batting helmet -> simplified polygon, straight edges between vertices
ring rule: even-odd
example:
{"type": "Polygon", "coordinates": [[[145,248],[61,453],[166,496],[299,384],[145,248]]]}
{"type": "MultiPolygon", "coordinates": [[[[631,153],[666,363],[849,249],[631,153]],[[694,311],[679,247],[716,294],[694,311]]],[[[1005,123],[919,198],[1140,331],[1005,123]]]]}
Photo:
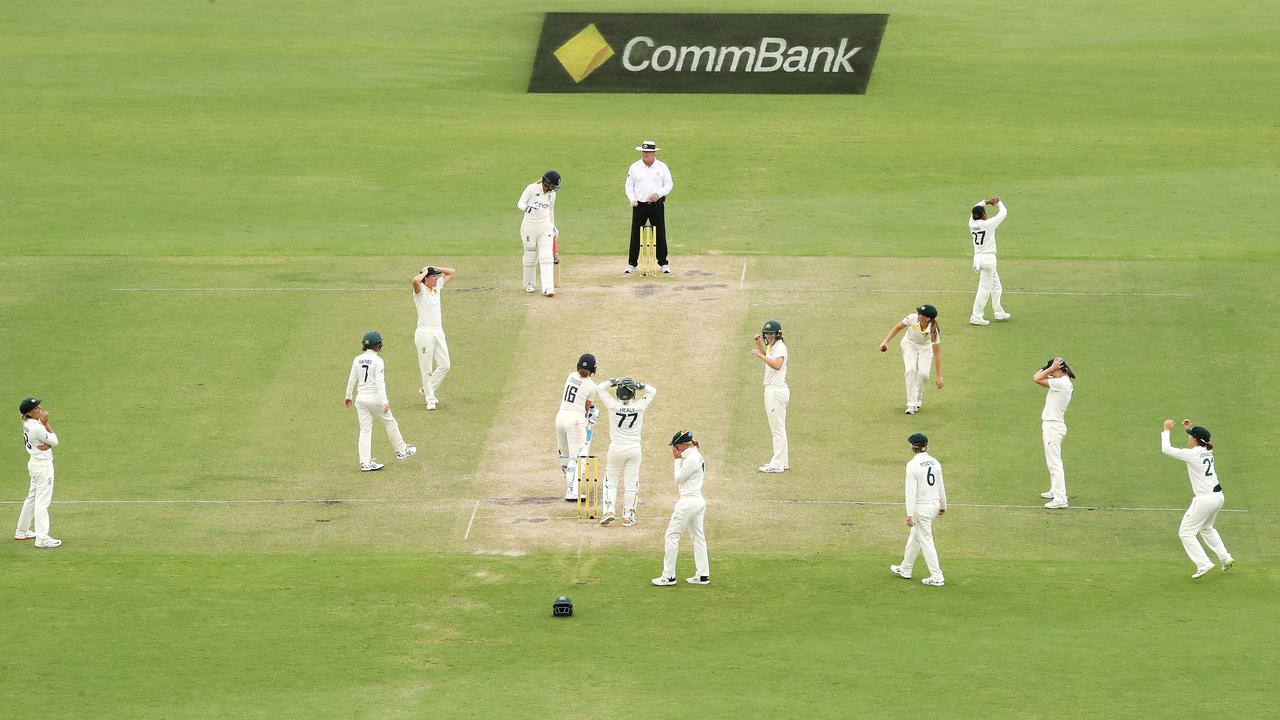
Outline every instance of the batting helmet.
{"type": "Polygon", "coordinates": [[[557,171],[549,170],[542,176],[542,181],[548,184],[554,189],[558,189],[561,184],[561,176],[557,171]]]}
{"type": "Polygon", "coordinates": [[[775,320],[767,320],[763,326],[762,333],[779,333],[782,329],[781,324],[775,320]]]}
{"type": "Polygon", "coordinates": [[[635,382],[631,378],[626,378],[618,384],[616,391],[617,397],[624,402],[629,401],[635,397],[637,388],[635,382]]]}
{"type": "Polygon", "coordinates": [[[569,617],[573,615],[573,604],[569,597],[565,595],[561,595],[556,598],[553,603],[553,617],[569,617]]]}
{"type": "Polygon", "coordinates": [[[378,345],[382,344],[383,340],[379,332],[375,330],[372,330],[365,333],[362,338],[362,344],[363,348],[368,349],[378,345]]]}
{"type": "Polygon", "coordinates": [[[592,353],[585,353],[580,356],[577,365],[577,369],[581,370],[584,369],[588,370],[593,375],[597,369],[596,359],[592,353]]]}

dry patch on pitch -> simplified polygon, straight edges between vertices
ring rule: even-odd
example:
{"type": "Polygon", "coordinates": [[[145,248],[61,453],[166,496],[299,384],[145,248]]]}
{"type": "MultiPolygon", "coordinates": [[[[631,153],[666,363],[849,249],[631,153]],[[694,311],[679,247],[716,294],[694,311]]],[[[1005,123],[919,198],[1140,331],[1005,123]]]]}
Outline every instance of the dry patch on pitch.
{"type": "MultiPolygon", "coordinates": [[[[479,501],[457,534],[462,550],[483,553],[573,550],[588,556],[603,548],[658,549],[675,497],[667,440],[676,428],[690,427],[706,447],[709,465],[723,465],[731,411],[725,391],[733,376],[734,352],[745,352],[739,330],[748,304],[738,285],[741,261],[730,257],[673,257],[674,275],[649,278],[623,276],[618,258],[567,261],[562,268],[562,286],[555,297],[524,296],[527,320],[519,338],[515,366],[488,437],[477,447],[482,454],[471,493],[479,501]],[[564,379],[583,351],[598,357],[598,379],[629,375],[657,386],[659,395],[646,413],[637,526],[624,529],[618,522],[607,528],[575,516],[574,504],[563,501],[564,484],[557,459],[554,420],[564,379]]],[[[592,452],[599,456],[602,477],[609,438],[604,422],[597,424],[592,452]]],[[[624,496],[621,486],[618,493],[619,511],[624,496]]]]}

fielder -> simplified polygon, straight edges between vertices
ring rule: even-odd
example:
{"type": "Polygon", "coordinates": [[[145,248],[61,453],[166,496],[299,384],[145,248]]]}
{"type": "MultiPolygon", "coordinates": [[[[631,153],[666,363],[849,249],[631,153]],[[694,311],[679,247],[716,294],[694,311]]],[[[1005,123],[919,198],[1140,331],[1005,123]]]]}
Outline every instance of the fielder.
{"type": "Polygon", "coordinates": [[[379,471],[385,466],[371,457],[372,419],[377,415],[383,422],[389,439],[396,452],[396,458],[403,460],[416,454],[416,447],[406,444],[402,437],[396,421],[392,415],[387,397],[383,361],[378,354],[383,346],[382,336],[376,331],[368,331],[362,338],[363,352],[354,359],[348,381],[344,403],[347,408],[352,407],[354,390],[354,402],[359,423],[358,449],[361,472],[379,471]]]}
{"type": "Polygon", "coordinates": [[[932,533],[932,525],[935,519],[944,516],[946,511],[946,498],[941,463],[928,453],[928,439],[924,434],[916,433],[907,438],[915,455],[906,465],[905,491],[906,523],[910,530],[902,565],[890,565],[891,572],[905,579],[911,579],[913,564],[922,551],[931,576],[922,579],[922,584],[932,586],[943,586],[945,582],[938,560],[932,533]]]}
{"type": "Polygon", "coordinates": [[[597,369],[595,357],[588,352],[580,356],[575,370],[568,375],[562,390],[560,407],[555,419],[558,454],[562,471],[566,482],[565,500],[571,502],[578,501],[577,458],[589,453],[588,428],[595,422],[596,413],[592,399],[598,392],[598,386],[592,378],[597,369]]]}
{"type": "Polygon", "coordinates": [[[973,205],[968,223],[974,250],[973,270],[981,275],[970,319],[970,325],[987,325],[991,323],[984,318],[986,304],[990,298],[995,320],[1007,320],[1011,318],[1010,313],[1005,312],[1001,303],[1002,287],[997,270],[996,251],[996,229],[1003,221],[1007,214],[1006,207],[998,196],[973,205]],[[994,205],[999,207],[997,214],[993,218],[987,219],[986,205],[994,205]]]}
{"type": "Polygon", "coordinates": [[[1192,579],[1199,578],[1213,569],[1213,565],[1196,538],[1197,533],[1219,559],[1224,573],[1236,564],[1213,525],[1224,504],[1224,498],[1214,459],[1210,432],[1202,426],[1192,426],[1190,419],[1184,419],[1182,424],[1188,436],[1188,449],[1176,449],[1171,446],[1170,433],[1175,422],[1168,418],[1164,423],[1161,438],[1161,453],[1185,462],[1194,497],[1181,522],[1179,536],[1188,556],[1197,565],[1192,579]]]}
{"type": "Polygon", "coordinates": [[[549,297],[554,296],[555,236],[556,232],[554,210],[557,190],[561,183],[560,173],[549,169],[539,181],[527,186],[517,203],[517,207],[524,215],[520,230],[523,247],[523,280],[525,292],[532,293],[535,289],[535,265],[540,272],[543,295],[549,297]]]}
{"type": "Polygon", "coordinates": [[[670,443],[674,460],[674,477],[679,496],[665,534],[663,575],[650,581],[654,586],[671,586],[676,584],[676,563],[681,535],[687,530],[691,535],[694,549],[695,575],[686,579],[687,583],[697,585],[710,585],[708,556],[704,530],[704,519],[706,503],[701,493],[705,472],[705,463],[691,431],[681,430],[674,435],[670,443]]]}
{"type": "Polygon", "coordinates": [[[1065,413],[1073,395],[1073,380],[1076,376],[1071,368],[1062,357],[1055,357],[1043,366],[1033,377],[1033,381],[1048,389],[1042,416],[1042,434],[1046,463],[1050,479],[1050,489],[1040,496],[1050,501],[1043,506],[1049,509],[1060,509],[1069,507],[1065,483],[1065,474],[1062,458],[1062,442],[1067,432],[1065,413]]]}
{"type": "Polygon", "coordinates": [[[919,411],[923,403],[923,388],[929,376],[931,362],[935,369],[937,389],[945,387],[941,367],[940,330],[937,322],[938,310],[930,304],[923,304],[894,326],[879,346],[880,352],[887,352],[889,342],[901,331],[906,330],[901,345],[905,370],[906,400],[905,414],[912,415],[919,411]]]}
{"type": "Polygon", "coordinates": [[[623,478],[625,485],[623,527],[635,526],[642,447],[641,438],[644,412],[657,394],[656,387],[628,378],[613,378],[600,386],[597,397],[609,412],[610,444],[607,455],[602,524],[608,526],[615,518],[615,507],[618,479],[623,478]],[[637,397],[638,391],[644,391],[643,395],[637,397]],[[617,397],[609,392],[612,387],[617,397]]]}
{"type": "Polygon", "coordinates": [[[54,472],[52,448],[58,445],[59,439],[49,424],[49,413],[40,407],[41,399],[29,397],[21,401],[19,407],[22,423],[24,445],[29,455],[28,468],[30,480],[29,493],[22,506],[14,538],[19,541],[33,539],[35,548],[57,548],[62,544],[60,540],[50,536],[49,508],[53,494],[54,472]]]}
{"type": "Polygon", "coordinates": [[[419,392],[424,395],[427,411],[436,410],[438,406],[437,390],[451,366],[450,357],[441,318],[441,292],[456,272],[453,268],[426,266],[412,280],[413,298],[418,317],[415,339],[422,382],[419,392]]]}
{"type": "Polygon", "coordinates": [[[788,441],[786,431],[786,414],[789,401],[789,388],[786,382],[788,359],[779,321],[770,320],[765,322],[762,331],[753,338],[755,346],[751,354],[764,362],[764,405],[772,437],[773,455],[768,463],[758,468],[761,473],[780,473],[789,469],[788,441]]]}

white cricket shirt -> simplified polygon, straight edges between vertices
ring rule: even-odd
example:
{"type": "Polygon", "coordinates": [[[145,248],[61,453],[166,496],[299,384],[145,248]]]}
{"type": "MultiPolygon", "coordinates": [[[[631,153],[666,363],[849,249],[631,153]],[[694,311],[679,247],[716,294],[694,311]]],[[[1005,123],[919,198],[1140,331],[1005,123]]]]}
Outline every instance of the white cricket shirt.
{"type": "Polygon", "coordinates": [[[901,345],[905,347],[909,346],[930,347],[934,344],[940,344],[940,332],[932,322],[927,330],[922,327],[920,316],[916,313],[912,313],[902,319],[902,324],[906,326],[901,345]]]}
{"type": "Polygon", "coordinates": [[[916,454],[906,465],[905,486],[905,503],[907,516],[913,515],[918,505],[925,504],[938,504],[940,509],[946,510],[946,499],[941,463],[926,452],[916,454]]]}
{"type": "Polygon", "coordinates": [[[786,387],[786,377],[788,365],[787,354],[787,349],[783,340],[779,340],[766,349],[766,357],[772,359],[782,357],[783,361],[780,369],[775,370],[766,363],[764,370],[764,378],[763,382],[765,386],[777,386],[786,387]]]}
{"type": "Polygon", "coordinates": [[[1188,475],[1195,496],[1211,495],[1220,483],[1212,451],[1204,447],[1190,448],[1175,448],[1170,444],[1170,431],[1161,431],[1161,448],[1163,454],[1179,459],[1186,463],[1188,475]]]}
{"type": "Polygon", "coordinates": [[[424,282],[418,292],[413,294],[413,298],[418,320],[417,327],[436,328],[442,328],[441,303],[441,292],[446,282],[445,275],[437,276],[435,289],[428,288],[424,282]]]}
{"type": "Polygon", "coordinates": [[[705,474],[705,462],[697,447],[689,447],[681,453],[681,458],[674,460],[674,477],[679,497],[700,497],[705,474]]]}
{"type": "Polygon", "coordinates": [[[554,208],[556,197],[556,191],[544,192],[540,180],[527,186],[517,203],[517,208],[526,214],[522,222],[522,226],[533,226],[554,225],[554,208]]]}
{"type": "Polygon", "coordinates": [[[384,373],[384,361],[374,350],[367,350],[354,358],[349,378],[345,398],[353,400],[353,388],[355,392],[355,397],[366,399],[375,399],[382,404],[387,404],[387,398],[384,373]]]}
{"type": "Polygon", "coordinates": [[[1065,423],[1065,413],[1072,397],[1073,391],[1073,384],[1068,376],[1063,376],[1056,378],[1048,378],[1049,385],[1044,407],[1041,417],[1042,421],[1053,421],[1065,423]]]}
{"type": "MultiPolygon", "coordinates": [[[[974,220],[971,215],[968,223],[975,255],[982,254],[996,254],[996,229],[1002,222],[1008,213],[1004,204],[1001,200],[997,205],[998,211],[995,215],[983,220],[974,220]]],[[[985,204],[981,201],[973,206],[978,207],[985,204]]]]}
{"type": "Polygon", "coordinates": [[[657,388],[648,384],[642,392],[629,403],[624,403],[616,398],[609,390],[607,384],[600,384],[597,398],[608,409],[611,446],[622,448],[640,447],[644,412],[657,394],[657,388]]]}
{"type": "Polygon", "coordinates": [[[597,383],[590,377],[583,378],[575,371],[568,374],[561,396],[560,412],[575,411],[585,416],[586,410],[585,402],[597,394],[598,388],[597,383]]]}
{"type": "Polygon", "coordinates": [[[646,166],[643,159],[635,161],[629,168],[625,183],[625,191],[629,201],[642,202],[648,202],[651,195],[655,193],[661,198],[665,197],[670,194],[674,186],[673,180],[668,167],[664,162],[655,158],[651,165],[646,166]]]}
{"type": "Polygon", "coordinates": [[[26,418],[23,422],[23,435],[25,448],[29,454],[29,463],[53,462],[52,447],[58,445],[58,438],[56,434],[48,431],[44,428],[43,424],[33,418],[26,418]],[[51,449],[41,450],[37,446],[42,444],[49,445],[51,449]]]}

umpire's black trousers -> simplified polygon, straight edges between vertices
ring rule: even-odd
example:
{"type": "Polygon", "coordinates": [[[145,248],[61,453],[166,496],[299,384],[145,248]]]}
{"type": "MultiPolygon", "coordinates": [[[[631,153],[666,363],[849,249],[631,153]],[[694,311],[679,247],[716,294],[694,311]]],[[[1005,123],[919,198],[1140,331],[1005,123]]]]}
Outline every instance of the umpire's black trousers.
{"type": "Polygon", "coordinates": [[[640,228],[647,221],[655,227],[656,233],[656,255],[658,266],[667,266],[667,245],[664,207],[665,197],[655,202],[639,202],[632,210],[632,220],[628,261],[629,266],[637,267],[640,247],[640,228]]]}

